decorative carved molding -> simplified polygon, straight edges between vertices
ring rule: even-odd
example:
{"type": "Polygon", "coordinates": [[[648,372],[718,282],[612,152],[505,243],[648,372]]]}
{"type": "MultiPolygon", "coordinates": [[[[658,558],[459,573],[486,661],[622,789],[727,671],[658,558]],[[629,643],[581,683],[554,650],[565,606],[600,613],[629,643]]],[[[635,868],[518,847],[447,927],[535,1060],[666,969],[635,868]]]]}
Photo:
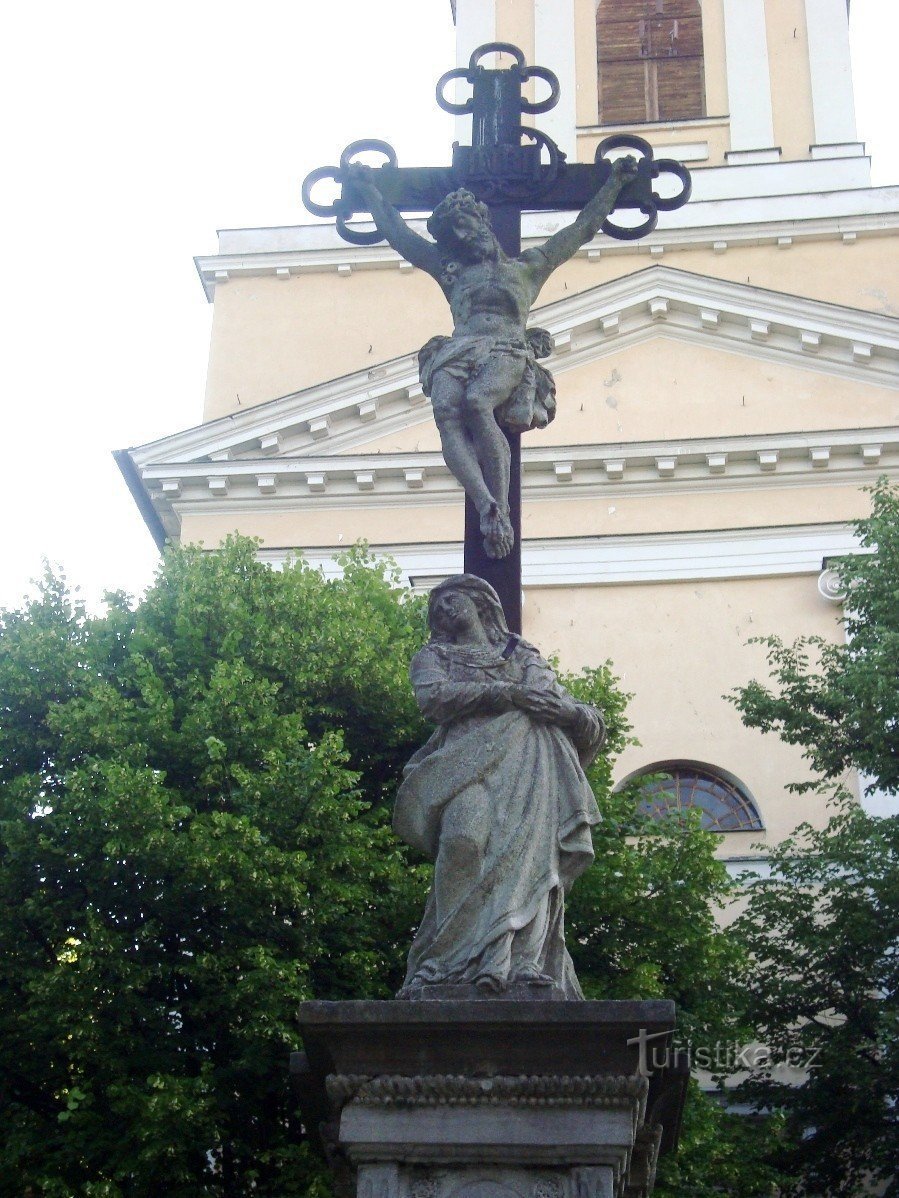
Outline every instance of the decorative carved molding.
{"type": "Polygon", "coordinates": [[[533,1198],[563,1198],[563,1189],[561,1184],[557,1179],[551,1178],[545,1178],[537,1181],[533,1188],[533,1198]]]}
{"type": "MultiPolygon", "coordinates": [[[[615,348],[613,334],[627,344],[644,337],[661,322],[650,314],[650,301],[668,307],[663,322],[668,334],[707,344],[714,343],[769,360],[801,362],[804,368],[889,386],[899,378],[899,322],[893,317],[656,265],[540,307],[539,320],[556,337],[569,338],[569,349],[549,361],[557,374],[602,358],[615,348]],[[801,332],[818,339],[816,353],[802,347],[801,332]],[[718,320],[711,326],[710,313],[717,313],[718,320]]],[[[373,425],[383,434],[410,424],[410,409],[421,408],[411,421],[429,418],[419,383],[415,354],[406,354],[379,365],[377,377],[366,369],[238,411],[130,450],[137,469],[160,461],[195,462],[225,450],[255,456],[260,445],[291,457],[316,451],[312,427],[340,454],[371,439],[373,425]]]]}
{"type": "Polygon", "coordinates": [[[571,1076],[562,1075],[477,1078],[452,1075],[386,1075],[375,1077],[359,1075],[333,1074],[328,1076],[326,1084],[329,1101],[338,1108],[348,1103],[361,1106],[393,1106],[397,1107],[501,1105],[539,1107],[584,1107],[640,1111],[644,1109],[648,1087],[647,1078],[623,1075],[571,1076]]]}
{"type": "Polygon", "coordinates": [[[411,1181],[410,1186],[410,1198],[437,1198],[437,1181],[432,1177],[420,1177],[411,1181]]]}
{"type": "Polygon", "coordinates": [[[845,599],[845,591],[842,586],[837,572],[828,566],[821,573],[818,579],[818,590],[822,597],[828,601],[840,605],[845,599]]]}
{"type": "MultiPolygon", "coordinates": [[[[776,194],[769,183],[792,174],[798,166],[809,184],[820,171],[855,172],[853,161],[841,163],[800,163],[760,165],[752,169],[760,184],[758,195],[745,196],[745,167],[737,196],[700,199],[697,193],[686,211],[667,214],[666,226],[640,244],[648,254],[660,242],[668,251],[710,246],[723,253],[730,243],[776,244],[781,236],[801,240],[843,240],[892,232],[898,226],[892,189],[860,187],[856,178],[843,180],[846,190],[814,185],[805,191],[776,194]]],[[[208,300],[212,302],[216,285],[234,278],[269,275],[278,278],[277,271],[287,269],[291,274],[332,271],[339,266],[397,270],[399,256],[386,246],[354,247],[340,240],[332,223],[279,229],[239,229],[220,232],[220,254],[195,256],[194,262],[208,300]],[[289,234],[290,246],[284,245],[285,231],[289,234]]],[[[555,228],[542,214],[527,215],[523,223],[524,248],[540,244],[555,228]]],[[[598,259],[601,255],[634,254],[633,243],[617,243],[603,236],[580,251],[587,259],[598,259]]],[[[703,170],[702,175],[732,182],[734,172],[730,166],[703,170]]],[[[424,235],[424,221],[412,221],[412,227],[424,235]]],[[[580,136],[590,136],[589,129],[580,129],[580,136]]]]}

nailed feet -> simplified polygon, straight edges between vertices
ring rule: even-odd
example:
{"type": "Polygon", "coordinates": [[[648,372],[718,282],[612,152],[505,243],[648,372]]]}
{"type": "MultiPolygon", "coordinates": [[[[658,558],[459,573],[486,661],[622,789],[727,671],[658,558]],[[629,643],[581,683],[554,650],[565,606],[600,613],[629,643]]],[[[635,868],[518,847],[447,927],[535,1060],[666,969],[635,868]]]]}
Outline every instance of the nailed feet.
{"type": "Polygon", "coordinates": [[[480,529],[484,539],[484,547],[487,554],[492,558],[499,559],[506,557],[511,551],[514,545],[514,532],[507,512],[502,511],[494,502],[487,511],[481,515],[480,524],[480,529]]]}

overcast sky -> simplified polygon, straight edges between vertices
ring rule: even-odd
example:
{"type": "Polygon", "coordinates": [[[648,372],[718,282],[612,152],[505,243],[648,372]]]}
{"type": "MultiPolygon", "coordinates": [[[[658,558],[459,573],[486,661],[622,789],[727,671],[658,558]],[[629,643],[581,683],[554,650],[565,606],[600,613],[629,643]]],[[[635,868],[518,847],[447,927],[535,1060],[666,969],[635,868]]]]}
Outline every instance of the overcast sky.
{"type": "MultiPolygon", "coordinates": [[[[346,0],[328,5],[315,0],[257,0],[253,5],[222,0],[159,0],[152,6],[100,0],[18,4],[3,22],[6,50],[0,89],[5,116],[6,180],[0,195],[4,232],[4,335],[0,499],[5,535],[0,570],[0,605],[16,604],[46,557],[59,564],[93,605],[105,588],[144,589],[157,563],[156,550],[111,457],[111,450],[145,442],[200,422],[211,315],[193,265],[193,255],[216,251],[216,228],[304,223],[299,184],[310,168],[333,161],[349,140],[375,136],[393,143],[403,164],[448,162],[453,123],[433,103],[433,84],[455,58],[449,0],[346,0]]],[[[899,43],[899,6],[895,0],[853,0],[851,20],[859,131],[872,153],[875,185],[899,183],[894,47],[899,43]]]]}

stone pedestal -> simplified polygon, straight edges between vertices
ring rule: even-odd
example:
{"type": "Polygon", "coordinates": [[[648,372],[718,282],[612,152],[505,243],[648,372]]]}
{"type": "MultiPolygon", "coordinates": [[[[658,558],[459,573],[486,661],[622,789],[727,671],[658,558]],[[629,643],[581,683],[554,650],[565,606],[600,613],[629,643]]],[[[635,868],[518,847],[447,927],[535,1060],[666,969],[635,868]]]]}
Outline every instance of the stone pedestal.
{"type": "Polygon", "coordinates": [[[305,1052],[294,1054],[292,1065],[307,1134],[321,1143],[345,1190],[369,1198],[640,1198],[651,1193],[658,1154],[675,1147],[687,1076],[671,1059],[670,1041],[674,1026],[674,1005],[667,1002],[613,1002],[513,1001],[495,999],[466,1001],[306,1003],[300,1008],[305,1052]]]}

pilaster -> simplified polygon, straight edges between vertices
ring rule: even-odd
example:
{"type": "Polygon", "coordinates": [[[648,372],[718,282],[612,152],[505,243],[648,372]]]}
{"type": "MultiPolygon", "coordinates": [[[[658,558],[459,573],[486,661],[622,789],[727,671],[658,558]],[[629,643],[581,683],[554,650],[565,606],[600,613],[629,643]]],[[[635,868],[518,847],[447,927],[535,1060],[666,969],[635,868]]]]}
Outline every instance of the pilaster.
{"type": "MultiPolygon", "coordinates": [[[[496,40],[496,0],[456,0],[455,11],[456,37],[456,66],[467,67],[473,51],[479,46],[496,40]]],[[[461,144],[470,144],[470,116],[457,116],[455,120],[455,137],[461,144]]],[[[458,102],[463,102],[461,95],[458,102]]],[[[467,86],[464,93],[468,94],[467,86]]]]}
{"type": "Polygon", "coordinates": [[[728,161],[749,162],[769,161],[780,156],[775,147],[765,9],[764,0],[724,0],[725,47],[730,121],[730,151],[727,155],[728,161]]]}
{"type": "Polygon", "coordinates": [[[483,44],[496,40],[496,0],[456,0],[456,66],[467,66],[473,50],[483,44]]]}
{"type": "MultiPolygon", "coordinates": [[[[845,0],[805,0],[815,135],[815,144],[812,148],[813,156],[816,148],[839,148],[855,142],[857,136],[849,43],[848,13],[845,0]]],[[[864,152],[859,146],[855,152],[864,152]]]]}
{"type": "Polygon", "coordinates": [[[534,25],[535,47],[534,64],[550,68],[559,78],[561,94],[556,107],[540,116],[536,122],[539,128],[554,140],[561,150],[567,154],[570,161],[576,161],[577,154],[576,135],[576,104],[577,90],[575,74],[575,0],[535,0],[534,25]]]}

